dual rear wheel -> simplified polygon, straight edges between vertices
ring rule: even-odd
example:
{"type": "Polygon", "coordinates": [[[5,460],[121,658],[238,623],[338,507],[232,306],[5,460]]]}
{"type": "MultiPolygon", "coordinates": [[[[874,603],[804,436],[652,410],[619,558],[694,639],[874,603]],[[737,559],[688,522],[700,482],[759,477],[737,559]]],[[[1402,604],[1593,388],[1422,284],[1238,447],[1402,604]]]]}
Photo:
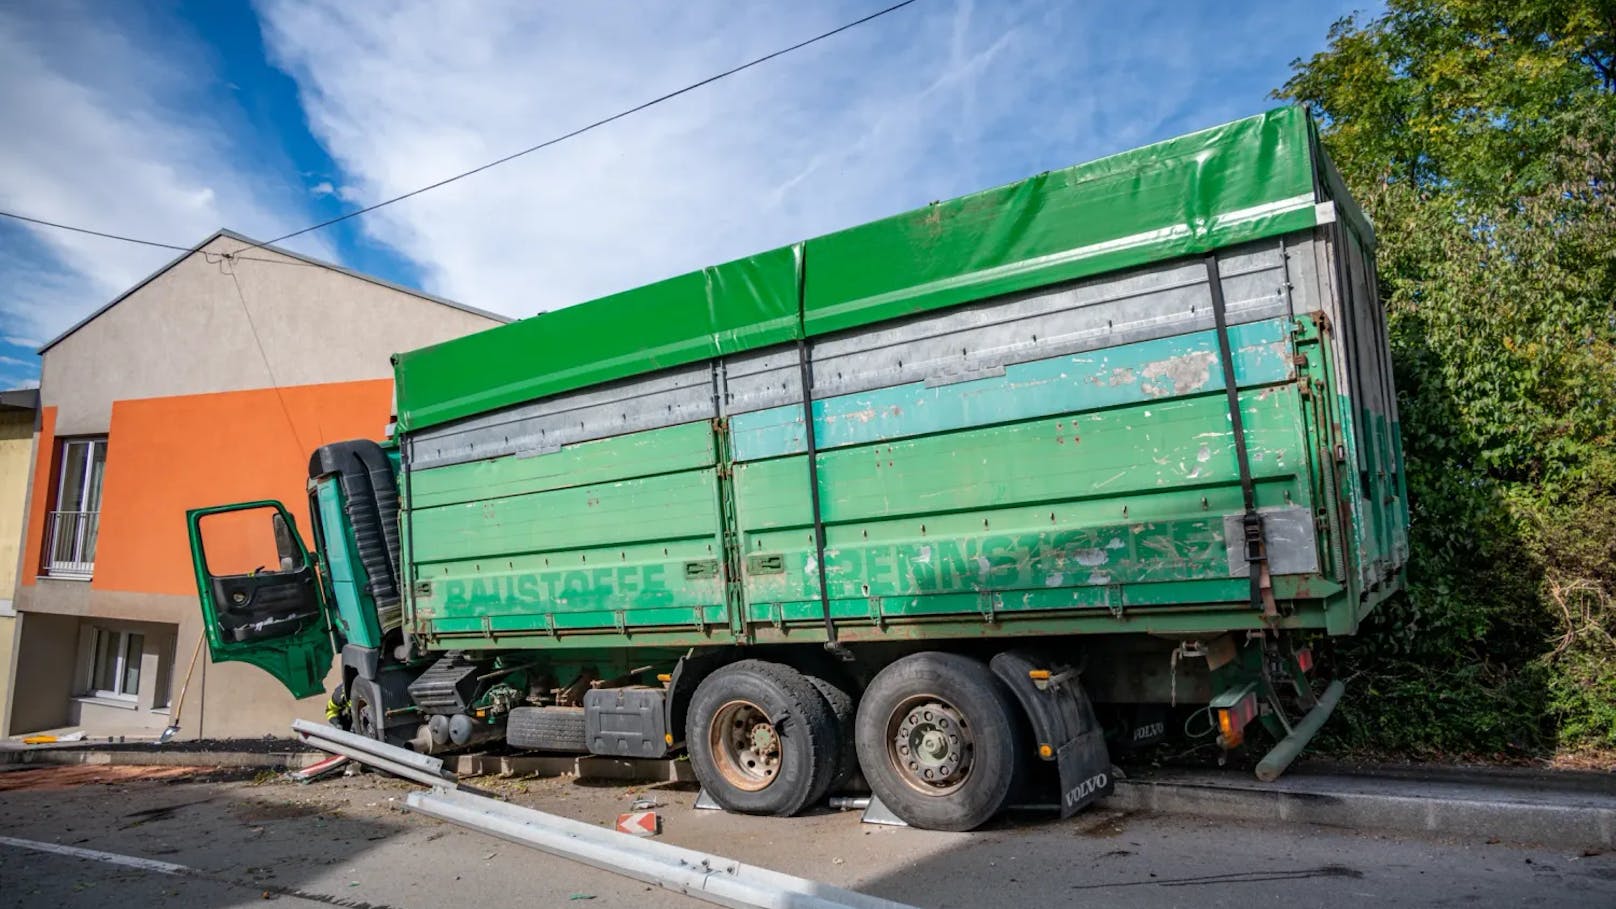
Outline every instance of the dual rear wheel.
{"type": "Polygon", "coordinates": [[[715,671],[698,685],[688,709],[686,745],[697,777],[716,801],[729,811],[753,814],[792,815],[825,797],[834,776],[838,743],[835,719],[825,698],[800,672],[783,664],[745,659],[715,671]]]}
{"type": "Polygon", "coordinates": [[[747,659],[717,670],[699,685],[689,706],[686,744],[699,781],[722,807],[740,813],[792,815],[820,802],[834,788],[840,789],[860,768],[872,791],[896,814],[915,827],[965,831],[981,825],[1000,810],[1019,786],[1026,750],[1021,721],[1010,693],[982,662],[962,655],[930,652],[912,655],[892,663],[874,677],[855,708],[848,686],[828,673],[807,675],[782,664],[747,659]]]}

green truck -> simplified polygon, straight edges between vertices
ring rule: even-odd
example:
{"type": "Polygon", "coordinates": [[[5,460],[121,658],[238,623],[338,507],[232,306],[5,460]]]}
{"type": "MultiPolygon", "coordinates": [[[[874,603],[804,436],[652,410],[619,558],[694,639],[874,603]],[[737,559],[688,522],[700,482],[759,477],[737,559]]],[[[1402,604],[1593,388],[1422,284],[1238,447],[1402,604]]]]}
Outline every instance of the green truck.
{"type": "Polygon", "coordinates": [[[310,550],[282,502],[257,501],[190,512],[194,561],[212,658],[258,664],[302,698],[322,693],[335,658],[342,674],[329,712],[354,731],[429,753],[478,745],[652,759],[686,757],[710,797],[729,811],[790,815],[858,785],[910,825],[969,830],[1040,786],[1069,814],[1111,791],[1113,754],[1175,736],[1234,749],[1260,729],[1270,747],[1257,773],[1277,776],[1329,715],[1342,685],[1315,677],[1312,644],[1346,634],[1403,584],[1409,514],[1384,319],[1376,295],[1372,229],[1324,154],[1308,112],[1287,107],[395,356],[396,421],[385,444],[361,440],[320,447],[309,463],[310,550]]]}

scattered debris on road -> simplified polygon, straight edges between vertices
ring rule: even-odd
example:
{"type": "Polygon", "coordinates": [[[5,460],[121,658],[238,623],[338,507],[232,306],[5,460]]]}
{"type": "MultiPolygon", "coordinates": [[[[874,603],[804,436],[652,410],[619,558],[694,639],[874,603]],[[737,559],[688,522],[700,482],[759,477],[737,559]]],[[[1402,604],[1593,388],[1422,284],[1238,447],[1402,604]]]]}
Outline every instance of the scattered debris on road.
{"type": "Polygon", "coordinates": [[[343,770],[349,765],[351,760],[348,756],[337,754],[329,757],[301,770],[292,771],[287,773],[287,777],[295,782],[306,784],[335,774],[343,770]]]}
{"type": "Polygon", "coordinates": [[[125,783],[139,781],[178,781],[214,772],[214,768],[190,766],[143,766],[121,765],[105,766],[83,765],[67,765],[9,770],[0,774],[0,791],[41,790],[67,789],[85,785],[125,783]]]}

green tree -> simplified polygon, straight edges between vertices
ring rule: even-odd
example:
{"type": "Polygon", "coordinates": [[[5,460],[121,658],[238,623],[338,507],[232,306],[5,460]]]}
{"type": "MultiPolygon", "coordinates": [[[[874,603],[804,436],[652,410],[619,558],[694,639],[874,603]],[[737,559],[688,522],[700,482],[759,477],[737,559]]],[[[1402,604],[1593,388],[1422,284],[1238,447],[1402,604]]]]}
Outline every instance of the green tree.
{"type": "Polygon", "coordinates": [[[1545,753],[1553,750],[1616,749],[1616,331],[1616,1],[1607,0],[1393,0],[1384,14],[1368,21],[1351,16],[1334,24],[1326,51],[1293,64],[1294,75],[1276,95],[1309,104],[1322,121],[1325,146],[1376,225],[1378,269],[1396,369],[1414,523],[1409,595],[1382,612],[1344,654],[1367,682],[1347,708],[1335,741],[1351,748],[1426,754],[1545,753]]]}

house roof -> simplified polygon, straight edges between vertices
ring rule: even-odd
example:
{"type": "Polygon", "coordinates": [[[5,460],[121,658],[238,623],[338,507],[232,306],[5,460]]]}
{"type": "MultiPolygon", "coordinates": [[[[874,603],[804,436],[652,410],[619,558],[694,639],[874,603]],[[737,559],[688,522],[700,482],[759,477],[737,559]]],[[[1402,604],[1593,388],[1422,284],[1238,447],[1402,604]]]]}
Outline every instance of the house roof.
{"type": "Polygon", "coordinates": [[[389,281],[376,276],[361,272],[270,244],[265,244],[231,230],[222,228],[163,265],[116,297],[73,325],[38,349],[37,353],[41,355],[178,264],[221,238],[231,239],[311,265],[327,269],[344,275],[501,323],[514,321],[509,317],[490,312],[389,281]]]}
{"type": "Polygon", "coordinates": [[[0,411],[20,410],[29,411],[37,410],[39,405],[39,389],[35,387],[0,391],[0,411]]]}

